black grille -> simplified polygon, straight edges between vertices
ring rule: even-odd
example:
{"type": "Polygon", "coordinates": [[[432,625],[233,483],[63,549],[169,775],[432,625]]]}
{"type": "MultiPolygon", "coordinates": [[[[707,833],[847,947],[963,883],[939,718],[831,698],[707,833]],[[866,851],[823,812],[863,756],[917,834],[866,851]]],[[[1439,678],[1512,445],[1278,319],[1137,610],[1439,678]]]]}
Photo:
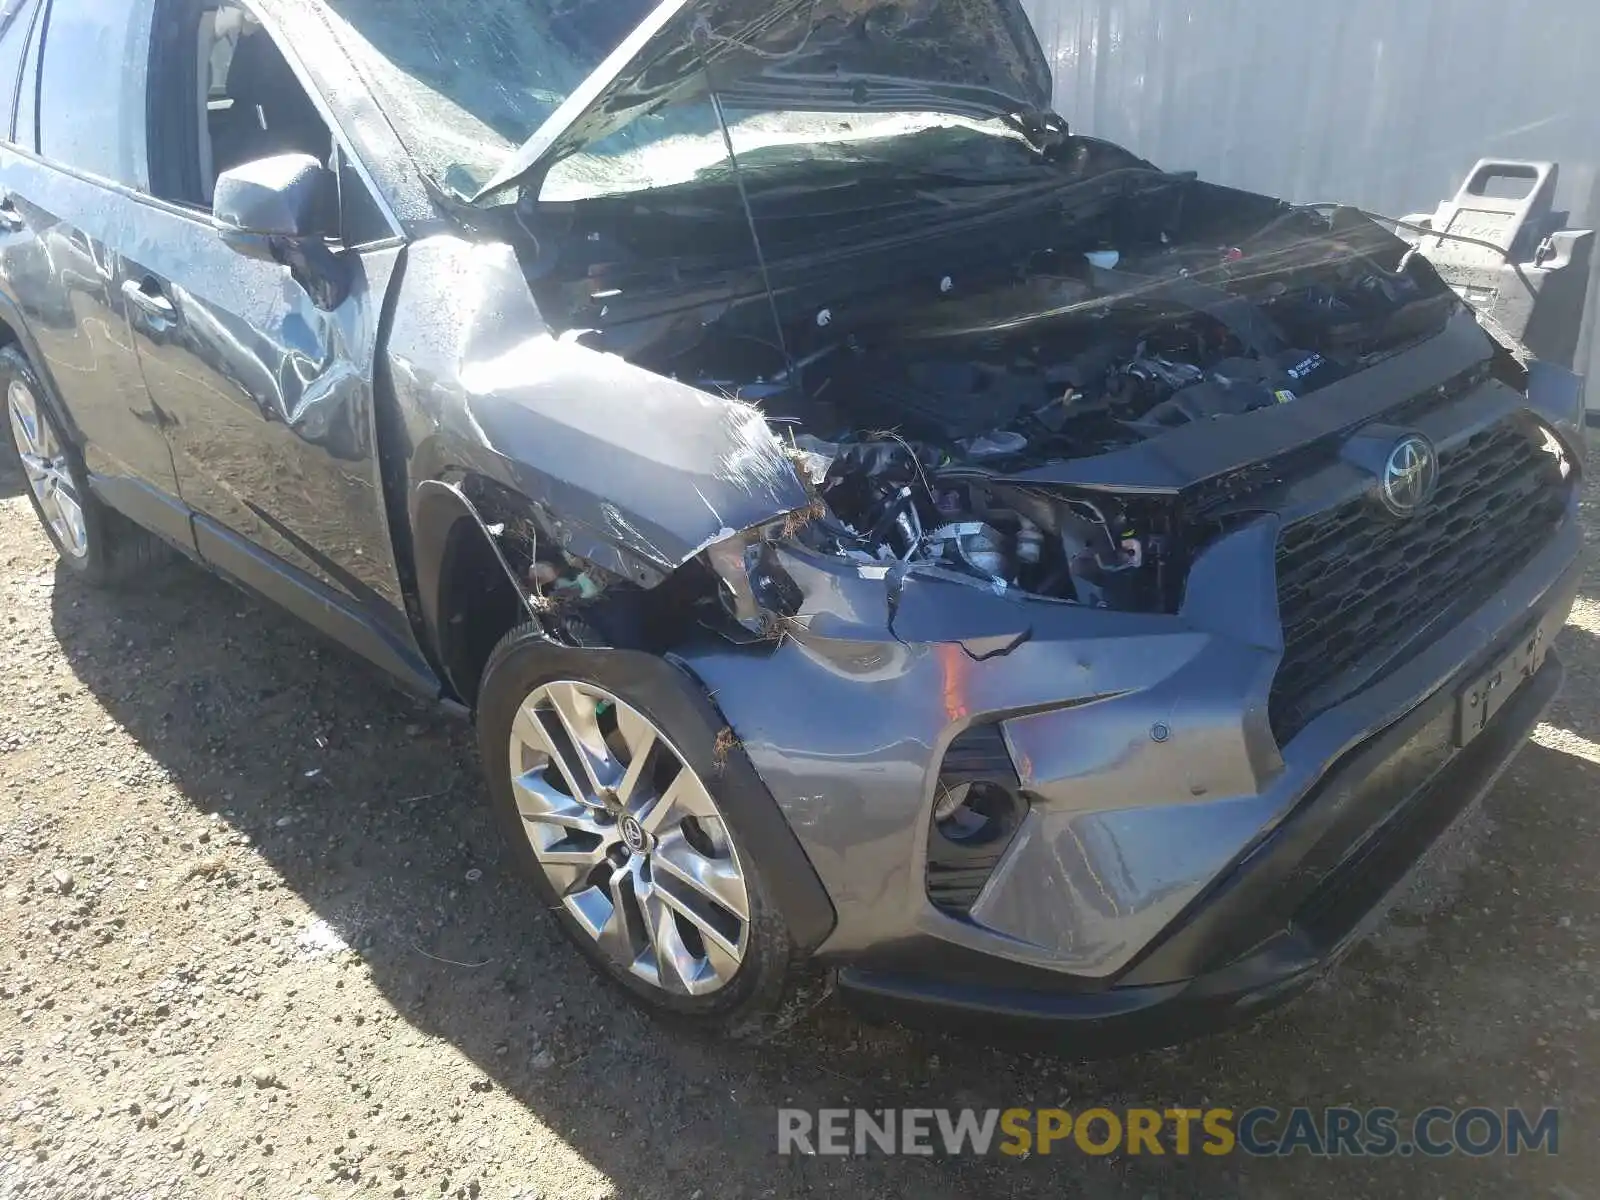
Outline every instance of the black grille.
{"type": "Polygon", "coordinates": [[[1317,715],[1403,659],[1402,652],[1424,626],[1451,606],[1476,602],[1532,558],[1563,518],[1569,491],[1553,455],[1545,451],[1541,430],[1512,421],[1486,429],[1441,456],[1438,491],[1425,509],[1409,518],[1389,519],[1364,496],[1288,526],[1280,535],[1277,556],[1278,593],[1286,649],[1270,697],[1270,722],[1281,745],[1317,715]]]}
{"type": "Polygon", "coordinates": [[[968,913],[1006,850],[1010,842],[1001,842],[974,849],[964,861],[957,863],[930,860],[927,875],[927,893],[934,905],[946,911],[961,915],[968,913]]]}

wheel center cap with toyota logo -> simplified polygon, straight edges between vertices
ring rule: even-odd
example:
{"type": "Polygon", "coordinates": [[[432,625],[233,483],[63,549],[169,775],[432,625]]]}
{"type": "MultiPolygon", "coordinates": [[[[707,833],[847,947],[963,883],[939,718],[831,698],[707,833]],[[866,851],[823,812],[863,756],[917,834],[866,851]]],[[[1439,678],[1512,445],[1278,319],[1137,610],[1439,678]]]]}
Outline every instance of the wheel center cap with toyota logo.
{"type": "Polygon", "coordinates": [[[1438,484],[1438,458],[1432,443],[1421,435],[1413,434],[1405,437],[1395,444],[1387,456],[1379,483],[1379,498],[1387,510],[1396,516],[1408,516],[1419,510],[1432,496],[1438,484]]]}
{"type": "Polygon", "coordinates": [[[641,853],[646,847],[649,838],[639,821],[630,815],[623,815],[618,822],[619,831],[623,841],[631,853],[641,853]]]}

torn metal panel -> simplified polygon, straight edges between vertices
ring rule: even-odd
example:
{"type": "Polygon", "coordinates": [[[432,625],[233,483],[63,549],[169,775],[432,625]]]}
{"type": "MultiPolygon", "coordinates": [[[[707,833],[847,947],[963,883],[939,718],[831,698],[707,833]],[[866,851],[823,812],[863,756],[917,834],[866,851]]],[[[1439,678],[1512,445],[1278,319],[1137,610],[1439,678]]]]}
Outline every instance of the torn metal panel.
{"type": "Polygon", "coordinates": [[[505,245],[474,245],[455,238],[433,238],[412,246],[390,342],[396,390],[411,440],[409,474],[414,480],[481,474],[526,497],[548,517],[549,533],[569,553],[643,585],[651,585],[716,541],[806,506],[809,498],[760,414],[748,405],[689,387],[551,333],[533,300],[514,253],[505,245]]]}

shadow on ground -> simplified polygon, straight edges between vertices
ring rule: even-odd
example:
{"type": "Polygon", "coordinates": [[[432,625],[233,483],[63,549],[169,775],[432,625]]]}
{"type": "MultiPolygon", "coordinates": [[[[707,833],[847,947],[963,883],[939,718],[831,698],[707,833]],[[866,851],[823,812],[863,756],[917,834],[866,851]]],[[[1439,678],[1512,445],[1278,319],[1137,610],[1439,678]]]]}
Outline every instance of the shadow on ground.
{"type": "MultiPolygon", "coordinates": [[[[53,627],[75,672],[166,771],[197,811],[218,812],[250,837],[288,887],[360,949],[388,1003],[417,1029],[452,1043],[615,1182],[618,1197],[714,1195],[1132,1195],[1587,1194],[1600,1162],[1583,1130],[1595,1120],[1596,1002],[1589,958],[1597,917],[1593,797],[1600,794],[1600,766],[1530,745],[1489,800],[1443,847],[1396,909],[1391,925],[1329,981],[1287,1011],[1245,1031],[1173,1051],[1093,1064],[862,1025],[826,1002],[778,1043],[755,1047],[701,1044],[668,1034],[596,982],[516,879],[482,801],[470,732],[387,690],[370,671],[281,615],[184,566],[155,586],[118,597],[90,592],[58,570],[53,596],[53,627]],[[1036,1157],[1027,1161],[781,1160],[774,1155],[775,1106],[1201,1106],[1384,1105],[1402,1110],[1473,1104],[1561,1105],[1566,1136],[1560,1158],[1295,1160],[1036,1157]],[[555,1065],[537,1064],[535,1047],[549,1048],[555,1065]]],[[[1600,645],[1570,630],[1563,650],[1592,671],[1600,645]]]]}
{"type": "MultiPolygon", "coordinates": [[[[15,460],[14,453],[8,443],[0,446],[0,501],[25,495],[27,485],[25,476],[15,460]]],[[[9,432],[0,427],[0,438],[9,437],[9,432]]]]}

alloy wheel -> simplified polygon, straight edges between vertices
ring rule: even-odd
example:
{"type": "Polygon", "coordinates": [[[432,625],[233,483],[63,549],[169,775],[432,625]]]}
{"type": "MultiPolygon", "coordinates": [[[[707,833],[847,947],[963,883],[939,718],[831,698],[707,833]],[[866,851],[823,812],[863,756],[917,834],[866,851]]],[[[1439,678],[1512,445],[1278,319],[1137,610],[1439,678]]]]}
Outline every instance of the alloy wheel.
{"type": "Polygon", "coordinates": [[[65,449],[59,445],[52,429],[42,414],[39,402],[27,383],[14,379],[9,386],[7,396],[12,435],[24,470],[41,512],[64,552],[74,558],[84,558],[88,552],[88,538],[81,501],[70,473],[65,449]]]}
{"type": "Polygon", "coordinates": [[[737,972],[748,946],[750,897],[739,855],[710,791],[668,737],[651,721],[618,697],[593,684],[563,681],[542,685],[524,699],[513,722],[509,751],[513,791],[525,831],[536,858],[565,908],[611,962],[634,976],[671,994],[704,996],[723,988],[737,972]]]}

